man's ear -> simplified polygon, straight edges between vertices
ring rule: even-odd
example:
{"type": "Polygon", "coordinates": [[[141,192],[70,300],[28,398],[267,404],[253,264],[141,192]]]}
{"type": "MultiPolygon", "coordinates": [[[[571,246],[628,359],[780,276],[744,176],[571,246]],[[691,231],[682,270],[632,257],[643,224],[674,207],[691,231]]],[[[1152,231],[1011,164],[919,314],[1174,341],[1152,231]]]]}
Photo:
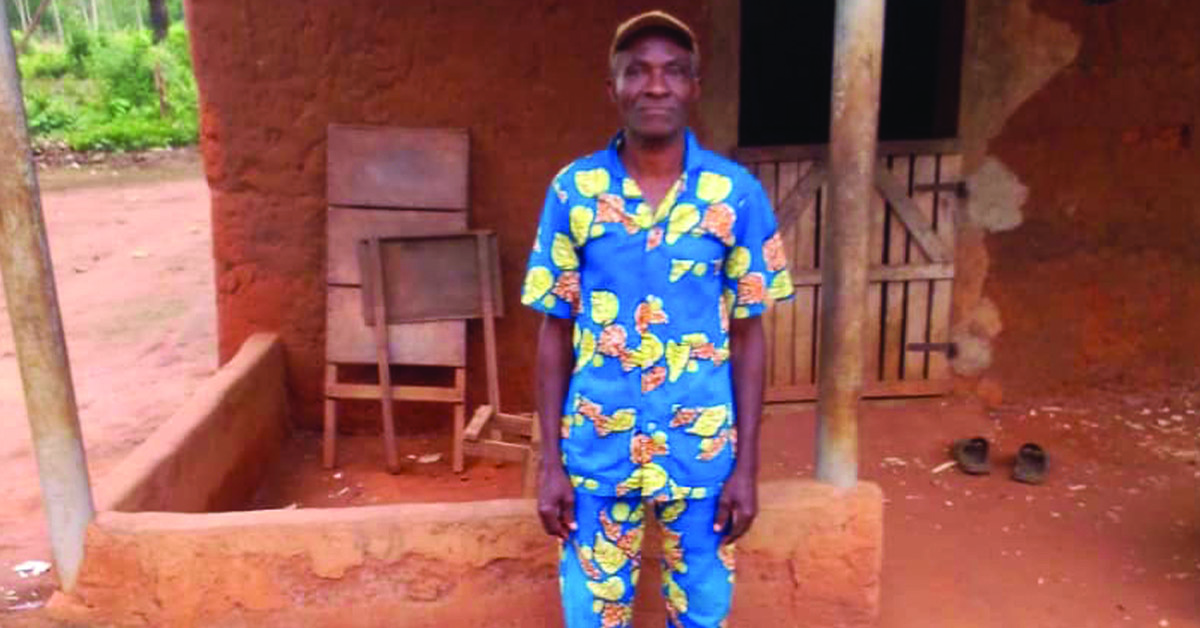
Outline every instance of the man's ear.
{"type": "Polygon", "coordinates": [[[605,84],[607,93],[610,100],[614,105],[617,101],[615,82],[615,79],[610,75],[606,80],[605,84]]]}

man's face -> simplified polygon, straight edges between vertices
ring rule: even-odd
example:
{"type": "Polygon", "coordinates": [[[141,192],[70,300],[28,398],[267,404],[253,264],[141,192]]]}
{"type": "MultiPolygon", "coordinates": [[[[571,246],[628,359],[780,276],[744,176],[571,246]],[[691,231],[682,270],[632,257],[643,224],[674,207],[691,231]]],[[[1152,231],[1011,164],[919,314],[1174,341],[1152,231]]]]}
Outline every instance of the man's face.
{"type": "Polygon", "coordinates": [[[610,96],[616,105],[624,127],[632,134],[642,139],[653,141],[669,139],[680,133],[687,124],[688,108],[698,98],[700,89],[690,52],[669,37],[661,34],[648,33],[639,36],[624,50],[616,54],[608,85],[610,96]]]}

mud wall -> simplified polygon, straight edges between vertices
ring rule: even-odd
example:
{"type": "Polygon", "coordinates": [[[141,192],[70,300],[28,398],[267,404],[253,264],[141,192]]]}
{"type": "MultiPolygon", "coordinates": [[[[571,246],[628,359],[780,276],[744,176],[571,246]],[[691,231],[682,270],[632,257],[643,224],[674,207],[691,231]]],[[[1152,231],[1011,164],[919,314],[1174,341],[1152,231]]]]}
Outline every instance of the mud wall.
{"type": "MultiPolygon", "coordinates": [[[[286,510],[197,515],[157,513],[101,513],[88,530],[86,559],[75,593],[54,596],[49,610],[56,619],[81,625],[162,626],[290,626],[435,628],[469,626],[521,628],[561,626],[557,572],[558,550],[537,524],[532,500],[502,500],[461,504],[413,504],[343,509],[286,510]]],[[[878,611],[883,499],[877,486],[865,483],[847,492],[806,480],[764,484],[762,511],[753,531],[738,544],[738,573],[731,627],[802,626],[869,627],[878,611]]],[[[635,607],[635,626],[648,627],[666,625],[659,587],[642,581],[635,607]]],[[[655,564],[658,552],[646,539],[647,564],[655,564]]]]}
{"type": "Polygon", "coordinates": [[[176,512],[203,512],[240,509],[255,492],[282,446],[288,427],[288,408],[282,345],[276,335],[261,333],[249,337],[232,360],[215,373],[175,414],[123,460],[97,487],[97,510],[129,512],[153,511],[176,512]]]}
{"type": "MultiPolygon", "coordinates": [[[[325,137],[327,123],[465,127],[471,131],[471,226],[498,232],[508,313],[498,326],[505,406],[514,410],[532,410],[531,380],[537,317],[519,307],[518,288],[548,180],[571,158],[601,148],[617,127],[604,87],[610,36],[620,20],[654,5],[688,20],[703,36],[706,26],[704,5],[691,1],[433,0],[418,3],[375,0],[269,2],[258,0],[208,0],[186,3],[201,105],[201,145],[212,196],[220,358],[227,361],[243,340],[257,330],[277,331],[283,339],[298,419],[306,425],[319,426],[324,345],[325,137]]],[[[483,397],[482,332],[472,329],[469,387],[474,400],[483,397]]]]}
{"type": "Polygon", "coordinates": [[[967,349],[958,365],[962,374],[981,377],[979,391],[996,400],[1006,391],[1051,394],[1082,386],[1142,386],[1185,381],[1197,375],[1200,329],[1193,321],[1200,302],[1200,244],[1195,236],[1200,219],[1200,159],[1192,140],[1200,111],[1200,30],[1200,3],[1125,0],[1097,8],[1080,1],[1034,0],[974,0],[969,6],[964,82],[962,130],[972,185],[971,207],[962,228],[956,301],[957,339],[967,349]]]}

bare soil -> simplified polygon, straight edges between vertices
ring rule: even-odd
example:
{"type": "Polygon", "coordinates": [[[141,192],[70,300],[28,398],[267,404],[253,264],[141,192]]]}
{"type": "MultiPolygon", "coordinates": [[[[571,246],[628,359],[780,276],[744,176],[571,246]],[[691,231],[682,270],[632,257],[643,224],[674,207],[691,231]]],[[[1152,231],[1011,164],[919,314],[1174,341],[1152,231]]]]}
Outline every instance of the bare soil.
{"type": "MultiPolygon", "coordinates": [[[[92,481],[103,476],[171,414],[216,367],[215,312],[208,193],[194,152],[179,152],[168,159],[122,170],[102,168],[49,168],[39,173],[43,192],[43,209],[92,481]]],[[[0,429],[0,462],[4,471],[0,482],[0,626],[16,622],[2,609],[38,606],[54,587],[53,574],[21,579],[10,567],[27,560],[51,561],[49,546],[7,306],[0,298],[0,429]]]]}
{"type": "MultiPolygon", "coordinates": [[[[1003,628],[1021,627],[1200,626],[1200,453],[1200,390],[1164,389],[1082,390],[1007,400],[1004,406],[987,409],[974,399],[954,398],[866,403],[861,424],[861,477],[881,484],[887,498],[881,627],[887,628],[940,627],[1003,628]],[[951,440],[976,435],[990,438],[995,467],[989,476],[968,476],[944,465],[951,440]],[[1051,471],[1046,485],[1028,486],[1010,480],[1011,456],[1023,442],[1038,442],[1049,452],[1051,471]]],[[[214,297],[207,187],[193,170],[187,179],[142,183],[145,173],[100,187],[76,187],[45,193],[44,204],[92,476],[99,479],[171,413],[215,367],[214,297]]],[[[400,447],[406,470],[398,477],[384,473],[380,438],[361,434],[341,438],[339,470],[320,469],[318,434],[298,432],[252,507],[323,507],[411,501],[485,499],[520,495],[520,468],[475,460],[461,478],[449,471],[449,429],[426,427],[406,433],[400,447]],[[421,455],[439,453],[442,459],[419,463],[421,455]]],[[[22,580],[10,568],[26,559],[50,560],[9,323],[0,324],[0,429],[10,436],[0,444],[5,473],[0,478],[0,592],[5,593],[0,626],[51,625],[35,608],[53,587],[53,573],[22,580]]],[[[763,480],[812,475],[814,410],[811,405],[770,407],[763,434],[763,480]]]]}

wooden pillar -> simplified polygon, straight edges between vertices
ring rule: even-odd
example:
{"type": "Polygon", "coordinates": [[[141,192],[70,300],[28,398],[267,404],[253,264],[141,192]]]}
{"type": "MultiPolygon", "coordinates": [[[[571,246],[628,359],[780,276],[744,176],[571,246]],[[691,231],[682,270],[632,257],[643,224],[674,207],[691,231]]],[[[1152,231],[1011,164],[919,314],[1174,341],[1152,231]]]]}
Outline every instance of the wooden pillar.
{"type": "Polygon", "coordinates": [[[83,557],[85,530],[95,513],[65,341],[40,203],[35,167],[32,160],[14,47],[5,13],[0,11],[0,196],[0,265],[19,366],[55,564],[62,589],[72,591],[83,557]]]}
{"type": "Polygon", "coordinates": [[[832,88],[829,174],[830,204],[821,240],[826,243],[821,255],[823,298],[821,313],[817,452],[817,479],[847,489],[857,482],[858,409],[863,385],[868,268],[869,212],[876,155],[885,0],[837,0],[832,88]]]}
{"type": "Polygon", "coordinates": [[[710,0],[705,3],[708,26],[708,37],[701,37],[701,58],[702,94],[698,109],[699,119],[705,146],[719,153],[729,155],[738,145],[738,134],[740,95],[740,78],[741,0],[710,0]]]}

